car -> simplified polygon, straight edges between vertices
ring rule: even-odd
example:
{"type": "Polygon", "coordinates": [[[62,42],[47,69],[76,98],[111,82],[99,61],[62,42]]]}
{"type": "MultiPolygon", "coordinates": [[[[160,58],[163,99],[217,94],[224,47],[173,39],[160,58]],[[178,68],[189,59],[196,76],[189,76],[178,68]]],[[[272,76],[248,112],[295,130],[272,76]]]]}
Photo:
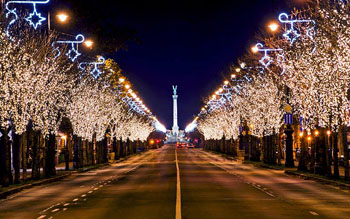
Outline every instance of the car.
{"type": "Polygon", "coordinates": [[[187,148],[190,149],[194,149],[195,147],[193,144],[189,143],[188,142],[187,148]]]}

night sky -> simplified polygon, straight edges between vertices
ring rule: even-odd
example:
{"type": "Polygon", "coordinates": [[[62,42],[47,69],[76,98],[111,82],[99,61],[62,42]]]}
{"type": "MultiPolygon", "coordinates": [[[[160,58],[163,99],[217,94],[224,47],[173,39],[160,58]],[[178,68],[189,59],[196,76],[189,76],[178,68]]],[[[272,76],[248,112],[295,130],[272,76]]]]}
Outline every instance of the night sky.
{"type": "MultiPolygon", "coordinates": [[[[202,100],[213,92],[217,86],[221,84],[229,66],[245,53],[251,46],[257,42],[255,37],[259,30],[265,29],[268,22],[276,18],[280,12],[289,12],[292,5],[295,5],[297,0],[252,0],[218,1],[190,1],[184,2],[167,0],[162,2],[125,0],[104,1],[88,0],[81,1],[71,0],[56,0],[51,3],[51,9],[57,12],[58,8],[68,9],[76,22],[69,27],[56,27],[62,31],[68,31],[72,34],[83,26],[98,25],[108,31],[108,25],[115,25],[135,30],[138,40],[129,40],[127,51],[120,50],[109,56],[114,58],[124,71],[127,78],[132,82],[134,89],[138,91],[145,103],[164,125],[170,130],[172,125],[172,85],[178,85],[179,125],[182,130],[199,111],[203,104],[202,100]],[[88,16],[90,20],[77,22],[82,15],[88,16]]],[[[100,34],[99,39],[105,37],[100,34]]]]}

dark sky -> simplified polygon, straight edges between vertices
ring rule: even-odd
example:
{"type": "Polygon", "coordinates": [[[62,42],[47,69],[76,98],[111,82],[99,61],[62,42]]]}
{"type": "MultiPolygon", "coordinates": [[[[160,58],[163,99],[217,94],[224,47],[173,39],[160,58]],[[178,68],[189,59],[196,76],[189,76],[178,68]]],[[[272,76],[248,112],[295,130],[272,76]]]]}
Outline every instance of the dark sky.
{"type": "Polygon", "coordinates": [[[106,26],[106,20],[116,25],[123,26],[137,30],[137,35],[142,43],[131,42],[127,51],[120,51],[113,57],[120,65],[146,104],[158,118],[162,122],[170,129],[172,125],[172,85],[178,85],[179,101],[179,125],[181,129],[185,128],[186,124],[192,121],[194,115],[198,113],[202,104],[202,99],[213,92],[223,79],[223,72],[227,71],[228,67],[247,51],[251,46],[257,42],[255,36],[259,30],[266,28],[267,22],[276,18],[280,12],[288,12],[293,1],[275,0],[191,1],[182,2],[169,0],[161,1],[145,1],[123,0],[105,1],[87,0],[81,1],[81,6],[77,7],[69,4],[69,0],[59,0],[59,4],[54,1],[51,6],[53,9],[63,2],[79,20],[79,11],[88,12],[93,22],[106,26]]]}

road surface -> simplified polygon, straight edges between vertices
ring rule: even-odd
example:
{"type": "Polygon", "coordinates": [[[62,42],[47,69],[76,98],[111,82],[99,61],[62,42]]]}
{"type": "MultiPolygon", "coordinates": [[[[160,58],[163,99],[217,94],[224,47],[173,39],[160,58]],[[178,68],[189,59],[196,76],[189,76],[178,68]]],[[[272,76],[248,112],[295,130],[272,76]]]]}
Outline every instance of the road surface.
{"type": "Polygon", "coordinates": [[[238,162],[227,160],[217,155],[197,149],[177,149],[172,145],[166,145],[160,149],[147,152],[120,163],[101,169],[73,175],[65,180],[48,185],[28,189],[5,200],[0,200],[0,218],[89,218],[135,218],[166,219],[182,218],[186,219],[242,218],[350,218],[350,192],[333,187],[284,175],[282,171],[256,168],[251,165],[245,165],[238,162]]]}

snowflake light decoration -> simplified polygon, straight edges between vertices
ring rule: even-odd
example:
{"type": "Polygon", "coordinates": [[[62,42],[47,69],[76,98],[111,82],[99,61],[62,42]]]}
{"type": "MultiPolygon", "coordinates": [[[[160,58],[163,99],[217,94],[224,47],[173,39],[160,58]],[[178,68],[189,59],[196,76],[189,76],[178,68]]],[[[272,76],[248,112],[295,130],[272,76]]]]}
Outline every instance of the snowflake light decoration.
{"type": "Polygon", "coordinates": [[[96,80],[102,73],[98,66],[100,65],[104,65],[105,63],[105,58],[101,56],[99,56],[97,62],[93,62],[89,63],[87,62],[83,62],[79,64],[79,68],[82,70],[85,70],[86,68],[86,66],[92,65],[94,66],[92,70],[91,69],[90,73],[96,80]]]}
{"type": "Polygon", "coordinates": [[[34,27],[35,31],[38,27],[38,26],[42,25],[46,18],[41,15],[42,14],[38,12],[36,6],[38,4],[45,4],[49,3],[50,0],[46,0],[44,1],[10,1],[6,3],[5,7],[7,12],[6,13],[6,18],[7,18],[11,15],[15,16],[14,17],[9,23],[7,27],[6,32],[7,37],[10,37],[10,31],[9,33],[10,28],[18,19],[17,9],[15,8],[11,9],[10,6],[12,4],[31,4],[33,5],[33,9],[32,13],[30,13],[28,17],[25,18],[26,21],[29,22],[29,25],[34,27]]]}
{"type": "Polygon", "coordinates": [[[311,26],[308,30],[307,28],[307,36],[312,40],[315,33],[314,30],[314,26],[315,22],[312,20],[297,20],[299,19],[293,20],[289,20],[288,16],[289,15],[285,13],[281,13],[279,16],[279,21],[282,23],[289,24],[289,27],[283,35],[284,39],[285,37],[292,45],[301,35],[298,30],[295,29],[294,24],[297,23],[312,23],[312,28],[311,26]]]}
{"type": "MultiPolygon", "coordinates": [[[[70,44],[71,46],[71,47],[66,54],[73,63],[81,54],[78,50],[78,44],[80,44],[84,42],[85,41],[85,37],[81,34],[79,34],[74,38],[77,40],[73,41],[58,41],[55,43],[62,44],[70,44]]],[[[58,55],[56,55],[57,58],[61,54],[57,46],[56,49],[54,45],[54,51],[58,51],[58,55]]]]}

